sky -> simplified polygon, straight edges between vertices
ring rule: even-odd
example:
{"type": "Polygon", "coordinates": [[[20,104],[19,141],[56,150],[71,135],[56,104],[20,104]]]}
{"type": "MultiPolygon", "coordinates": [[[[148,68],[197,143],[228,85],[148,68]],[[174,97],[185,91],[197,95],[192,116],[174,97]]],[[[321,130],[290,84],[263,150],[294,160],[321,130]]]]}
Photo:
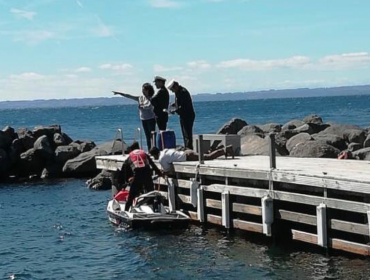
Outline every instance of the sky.
{"type": "Polygon", "coordinates": [[[121,0],[0,0],[0,101],[97,97],[112,97],[112,89],[138,95],[144,82],[152,82],[155,74],[169,79],[175,78],[193,94],[246,91],[308,87],[312,88],[370,84],[370,1],[366,0],[121,0]]]}

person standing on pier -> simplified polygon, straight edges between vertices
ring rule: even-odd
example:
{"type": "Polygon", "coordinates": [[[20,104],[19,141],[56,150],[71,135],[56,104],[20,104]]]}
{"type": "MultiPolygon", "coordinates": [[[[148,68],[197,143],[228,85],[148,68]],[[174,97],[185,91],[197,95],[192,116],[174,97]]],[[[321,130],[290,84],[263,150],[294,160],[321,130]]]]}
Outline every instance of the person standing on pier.
{"type": "Polygon", "coordinates": [[[175,95],[175,102],[176,103],[172,104],[175,108],[174,112],[178,114],[180,118],[180,124],[183,136],[185,149],[193,150],[193,126],[195,119],[195,112],[194,110],[191,96],[188,90],[182,86],[176,81],[172,80],[168,85],[168,89],[172,91],[175,95]]]}
{"type": "Polygon", "coordinates": [[[169,93],[166,87],[165,86],[166,79],[163,79],[165,78],[159,76],[155,76],[154,81],[155,85],[158,90],[158,91],[151,99],[151,103],[154,107],[154,112],[158,129],[162,131],[167,129],[168,115],[167,111],[169,104],[169,93]]]}
{"type": "Polygon", "coordinates": [[[153,112],[153,107],[150,100],[154,94],[154,90],[153,86],[149,83],[145,83],[142,87],[142,91],[143,95],[141,96],[135,96],[125,93],[114,91],[112,92],[116,95],[120,95],[138,102],[139,107],[140,117],[146,138],[148,150],[149,151],[151,147],[151,135],[152,131],[155,131],[155,123],[156,125],[154,110],[153,112]]]}

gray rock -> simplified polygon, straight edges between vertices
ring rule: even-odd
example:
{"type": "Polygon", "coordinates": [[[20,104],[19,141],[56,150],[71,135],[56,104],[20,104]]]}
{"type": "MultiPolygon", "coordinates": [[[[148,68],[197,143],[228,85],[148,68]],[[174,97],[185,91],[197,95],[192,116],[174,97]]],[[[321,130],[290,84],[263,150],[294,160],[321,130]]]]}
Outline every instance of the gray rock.
{"type": "Polygon", "coordinates": [[[39,137],[34,144],[34,150],[36,155],[40,155],[42,158],[47,159],[52,159],[54,155],[54,153],[52,149],[49,141],[47,136],[44,135],[44,136],[39,137]]]}
{"type": "Polygon", "coordinates": [[[295,120],[292,120],[288,122],[282,126],[282,130],[289,129],[294,129],[300,127],[305,124],[303,121],[297,119],[293,119],[295,120]]]}
{"type": "Polygon", "coordinates": [[[361,145],[358,143],[350,143],[348,146],[348,151],[352,152],[352,153],[359,150],[363,148],[362,145],[361,145]]]}
{"type": "Polygon", "coordinates": [[[321,117],[315,114],[311,114],[313,115],[306,116],[303,120],[304,123],[310,123],[319,124],[323,124],[323,121],[321,117]]]}
{"type": "MultiPolygon", "coordinates": [[[[280,155],[285,156],[290,154],[286,148],[286,144],[288,140],[288,139],[283,136],[284,135],[280,134],[281,133],[275,135],[275,141],[276,149],[280,155]]],[[[270,137],[265,137],[268,138],[270,137]]]]}
{"type": "Polygon", "coordinates": [[[289,139],[286,144],[286,148],[290,153],[292,150],[297,144],[306,142],[307,141],[313,140],[313,139],[310,134],[306,133],[302,133],[298,134],[289,139]]]}
{"type": "Polygon", "coordinates": [[[77,147],[68,145],[69,146],[60,146],[56,148],[55,153],[55,160],[56,162],[64,165],[67,161],[76,157],[81,153],[79,149],[77,147]]]}
{"type": "Polygon", "coordinates": [[[112,174],[108,171],[103,170],[102,172],[92,179],[88,180],[86,183],[88,187],[89,188],[95,190],[108,190],[112,188],[112,180],[111,178],[112,174]]]}
{"type": "Polygon", "coordinates": [[[313,127],[309,124],[305,124],[301,126],[296,128],[296,129],[293,130],[298,133],[302,133],[313,134],[317,132],[312,128],[313,127]]]}
{"type": "Polygon", "coordinates": [[[223,125],[218,131],[217,134],[237,134],[243,127],[248,125],[247,122],[241,119],[237,118],[233,118],[228,122],[223,125]]]}
{"type": "Polygon", "coordinates": [[[77,140],[73,142],[69,145],[79,148],[77,149],[82,153],[87,152],[91,150],[96,147],[96,145],[93,141],[83,140],[77,140]]]}
{"type": "Polygon", "coordinates": [[[35,153],[34,149],[29,149],[29,150],[25,152],[20,155],[20,162],[18,168],[19,175],[22,176],[37,175],[38,177],[41,173],[44,167],[44,163],[45,163],[41,156],[35,153]]]}
{"type": "Polygon", "coordinates": [[[43,179],[47,179],[58,178],[62,176],[62,167],[64,166],[53,162],[48,162],[50,163],[47,163],[45,168],[42,170],[40,178],[43,179]]]}
{"type": "Polygon", "coordinates": [[[33,148],[34,144],[36,140],[32,133],[32,132],[27,129],[23,128],[19,128],[17,133],[18,135],[18,137],[21,142],[23,147],[23,151],[26,151],[32,148],[33,148]]]}
{"type": "Polygon", "coordinates": [[[347,147],[346,143],[344,139],[336,135],[330,134],[324,134],[318,133],[320,134],[315,134],[311,136],[317,141],[319,141],[327,143],[327,144],[339,149],[340,150],[345,150],[347,147]]]}
{"type": "Polygon", "coordinates": [[[248,126],[244,126],[241,130],[239,130],[237,134],[243,136],[249,134],[263,134],[263,132],[258,126],[252,125],[246,125],[248,126]]]}
{"type": "Polygon", "coordinates": [[[352,153],[353,158],[361,160],[370,160],[370,147],[366,147],[368,148],[363,148],[352,153]]]}
{"type": "Polygon", "coordinates": [[[42,136],[46,136],[51,140],[53,140],[53,137],[55,133],[57,133],[61,134],[61,129],[60,125],[51,125],[49,126],[36,126],[33,131],[33,134],[36,139],[42,136]]]}
{"type": "Polygon", "coordinates": [[[19,162],[21,153],[24,151],[22,143],[20,139],[14,139],[9,151],[9,157],[12,164],[13,165],[17,164],[19,162]]]}
{"type": "Polygon", "coordinates": [[[15,132],[14,128],[10,127],[11,126],[6,126],[2,131],[12,139],[12,141],[17,138],[18,138],[18,136],[15,132]]]}
{"type": "Polygon", "coordinates": [[[364,149],[365,148],[370,147],[370,134],[368,135],[367,136],[363,144],[364,149]]]}
{"type": "Polygon", "coordinates": [[[350,143],[355,142],[353,143],[358,143],[361,145],[363,145],[366,138],[366,136],[365,131],[361,130],[353,129],[352,130],[348,130],[345,132],[344,133],[344,137],[347,142],[350,143]]]}
{"type": "Polygon", "coordinates": [[[55,147],[66,145],[68,145],[65,140],[62,134],[58,133],[55,133],[53,137],[53,142],[55,147]]]}
{"type": "Polygon", "coordinates": [[[337,157],[340,152],[340,150],[334,147],[323,142],[317,141],[305,141],[307,142],[300,143],[295,146],[292,150],[290,154],[291,157],[300,157],[321,158],[337,158],[337,157]]]}
{"type": "Polygon", "coordinates": [[[282,126],[281,124],[273,123],[267,123],[269,124],[259,125],[257,126],[265,133],[277,132],[281,132],[282,128],[282,126]]]}
{"type": "Polygon", "coordinates": [[[73,142],[72,138],[67,135],[67,134],[63,132],[62,135],[65,141],[66,145],[68,145],[72,143],[73,142]]]}
{"type": "MultiPolygon", "coordinates": [[[[336,135],[346,140],[347,142],[348,138],[347,140],[348,133],[354,130],[362,132],[364,130],[360,127],[355,125],[346,125],[331,123],[329,127],[319,133],[320,135],[327,134],[336,135]]],[[[355,142],[353,141],[349,141],[349,143],[351,142],[355,142]]]]}
{"type": "MultiPolygon", "coordinates": [[[[257,135],[251,134],[244,136],[241,140],[241,154],[244,155],[269,155],[270,144],[270,140],[269,137],[263,138],[257,135]]],[[[286,153],[285,151],[280,150],[280,146],[276,145],[276,155],[282,155],[286,153]]]]}
{"type": "Polygon", "coordinates": [[[287,139],[288,140],[294,136],[298,134],[298,132],[294,130],[288,129],[282,129],[282,131],[277,135],[281,135],[280,136],[287,139]]]}

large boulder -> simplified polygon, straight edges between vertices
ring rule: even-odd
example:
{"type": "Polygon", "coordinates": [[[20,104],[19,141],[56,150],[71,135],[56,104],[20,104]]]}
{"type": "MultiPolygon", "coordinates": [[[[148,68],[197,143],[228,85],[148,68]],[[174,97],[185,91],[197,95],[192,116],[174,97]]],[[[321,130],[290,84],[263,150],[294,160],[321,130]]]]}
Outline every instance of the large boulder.
{"type": "Polygon", "coordinates": [[[280,133],[277,134],[280,135],[282,137],[287,139],[288,140],[294,136],[298,134],[298,132],[293,129],[294,130],[290,129],[282,129],[280,133]]]}
{"type": "Polygon", "coordinates": [[[365,148],[370,147],[370,134],[368,135],[367,136],[363,144],[364,149],[365,148]]]}
{"type": "Polygon", "coordinates": [[[36,126],[33,131],[33,134],[36,139],[42,136],[46,136],[51,140],[53,140],[53,137],[55,133],[57,133],[61,134],[61,129],[60,125],[51,125],[49,126],[36,126]]]}
{"type": "Polygon", "coordinates": [[[20,160],[18,168],[19,175],[23,176],[36,175],[40,175],[44,167],[45,162],[43,158],[34,151],[34,149],[29,149],[29,150],[25,152],[20,155],[20,160]]]}
{"type": "Polygon", "coordinates": [[[66,143],[66,145],[68,145],[72,143],[73,141],[73,140],[70,136],[63,132],[62,131],[62,135],[66,143]]]}
{"type": "Polygon", "coordinates": [[[6,126],[2,131],[12,139],[12,141],[17,138],[18,138],[18,136],[15,132],[14,128],[10,127],[11,126],[6,126]]]}
{"type": "Polygon", "coordinates": [[[69,145],[70,146],[60,146],[56,148],[55,153],[55,160],[56,162],[64,165],[67,161],[76,157],[81,153],[79,149],[77,147],[69,145]]]}
{"type": "Polygon", "coordinates": [[[282,130],[289,129],[296,129],[294,128],[300,127],[306,123],[302,121],[297,119],[293,119],[295,120],[292,120],[286,123],[282,126],[282,130]]]}
{"type": "Polygon", "coordinates": [[[364,148],[356,151],[352,153],[353,158],[361,160],[368,160],[366,161],[370,160],[370,147],[366,147],[368,148],[364,148]]]}
{"type": "MultiPolygon", "coordinates": [[[[241,154],[244,155],[269,155],[270,147],[270,141],[269,137],[263,138],[257,135],[251,134],[244,136],[241,140],[241,154]]],[[[285,152],[279,145],[276,145],[276,154],[278,155],[282,155],[286,154],[286,150],[285,152]]]]}
{"type": "Polygon", "coordinates": [[[17,164],[19,161],[21,153],[25,150],[24,149],[22,143],[20,139],[14,139],[9,151],[9,157],[12,164],[13,165],[17,164]]]}
{"type": "Polygon", "coordinates": [[[267,123],[269,124],[259,125],[257,126],[265,133],[277,132],[281,132],[282,128],[282,126],[281,124],[273,123],[267,123]]]}
{"type": "Polygon", "coordinates": [[[44,136],[39,137],[34,144],[34,148],[35,154],[39,155],[43,158],[47,160],[50,159],[52,159],[54,155],[53,149],[51,147],[48,137],[44,135],[44,136]]]}
{"type": "Polygon", "coordinates": [[[111,172],[103,170],[102,172],[92,179],[88,180],[86,183],[88,187],[89,188],[95,190],[108,190],[112,188],[112,176],[111,172]]]}
{"type": "Polygon", "coordinates": [[[321,117],[315,114],[310,115],[306,116],[303,120],[304,123],[310,123],[319,124],[323,124],[323,121],[321,117]]]}
{"type": "Polygon", "coordinates": [[[361,127],[354,125],[330,124],[330,126],[324,130],[318,133],[322,135],[325,134],[329,134],[336,135],[340,137],[346,141],[348,143],[355,142],[361,144],[365,141],[365,132],[361,127]]]}
{"type": "Polygon", "coordinates": [[[9,135],[3,131],[0,131],[0,149],[5,149],[5,150],[9,149],[10,146],[13,140],[10,136],[11,135],[9,135]]]}
{"type": "Polygon", "coordinates": [[[248,125],[247,122],[241,119],[237,118],[233,118],[229,122],[225,123],[218,131],[217,134],[236,134],[244,127],[248,125]]]}
{"type": "Polygon", "coordinates": [[[75,140],[77,141],[73,141],[70,145],[75,147],[82,153],[90,151],[94,148],[96,147],[96,145],[93,141],[85,140],[75,140]]]}
{"type": "Polygon", "coordinates": [[[10,161],[8,155],[6,151],[2,149],[0,149],[0,179],[8,177],[7,176],[11,166],[11,162],[10,161]]]}
{"type": "Polygon", "coordinates": [[[58,133],[55,133],[53,137],[53,143],[55,147],[66,145],[68,145],[62,134],[58,133]]]}
{"type": "Polygon", "coordinates": [[[351,142],[358,143],[361,145],[363,145],[366,139],[366,136],[365,131],[361,130],[353,129],[351,130],[349,130],[344,133],[344,137],[348,143],[353,143],[351,142]]]}
{"type": "Polygon", "coordinates": [[[341,150],[345,150],[347,146],[345,140],[342,138],[336,135],[332,134],[324,134],[318,133],[320,134],[315,134],[311,136],[317,141],[319,141],[324,142],[341,150]]]}
{"type": "Polygon", "coordinates": [[[300,143],[295,146],[294,147],[291,151],[290,154],[291,157],[300,157],[321,158],[337,158],[337,157],[340,152],[340,150],[332,146],[320,141],[305,141],[307,142],[300,143]]]}
{"type": "Polygon", "coordinates": [[[303,143],[307,141],[313,140],[313,139],[310,134],[306,133],[302,133],[298,134],[289,139],[286,144],[286,148],[290,153],[294,147],[298,144],[303,143]]]}
{"type": "Polygon", "coordinates": [[[31,131],[25,128],[19,128],[17,132],[19,140],[21,141],[23,147],[23,151],[26,151],[32,148],[33,148],[34,144],[36,140],[31,131]]]}
{"type": "Polygon", "coordinates": [[[361,145],[358,143],[350,143],[348,146],[348,151],[353,153],[354,152],[359,150],[363,148],[362,145],[361,145]]]}
{"type": "Polygon", "coordinates": [[[252,125],[246,125],[248,126],[244,126],[241,130],[239,130],[237,134],[241,136],[244,136],[248,134],[258,134],[262,135],[263,133],[263,132],[258,126],[252,125]]]}
{"type": "MultiPolygon", "coordinates": [[[[97,170],[96,167],[95,156],[99,156],[117,154],[122,154],[122,141],[116,141],[113,147],[114,140],[103,144],[96,147],[92,150],[81,154],[75,158],[68,160],[65,164],[63,168],[63,173],[73,176],[78,177],[96,174],[97,170]]],[[[126,143],[123,143],[124,152],[127,148],[126,143]]]]}

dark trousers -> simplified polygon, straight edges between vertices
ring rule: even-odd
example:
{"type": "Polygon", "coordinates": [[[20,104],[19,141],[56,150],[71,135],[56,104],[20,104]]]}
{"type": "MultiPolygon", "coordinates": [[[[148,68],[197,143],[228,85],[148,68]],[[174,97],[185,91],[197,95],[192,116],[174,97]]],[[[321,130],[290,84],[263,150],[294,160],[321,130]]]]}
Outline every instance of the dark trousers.
{"type": "Polygon", "coordinates": [[[145,192],[149,192],[154,190],[154,184],[152,178],[152,172],[150,168],[148,167],[143,167],[145,168],[140,168],[135,170],[134,174],[134,178],[132,182],[131,182],[129,195],[127,201],[125,205],[125,211],[128,211],[132,205],[133,204],[133,200],[141,194],[145,189],[145,192]]]}
{"type": "Polygon", "coordinates": [[[156,122],[159,130],[165,130],[167,129],[168,115],[169,114],[162,114],[164,115],[156,116],[156,122]]]}
{"type": "Polygon", "coordinates": [[[180,117],[180,123],[183,136],[184,144],[185,148],[193,150],[193,126],[195,118],[195,116],[183,116],[185,117],[180,117]]]}
{"type": "Polygon", "coordinates": [[[151,148],[151,133],[153,130],[154,132],[156,128],[155,127],[156,123],[155,119],[150,119],[148,120],[142,120],[142,124],[144,131],[146,139],[148,150],[152,149],[151,148]]]}

